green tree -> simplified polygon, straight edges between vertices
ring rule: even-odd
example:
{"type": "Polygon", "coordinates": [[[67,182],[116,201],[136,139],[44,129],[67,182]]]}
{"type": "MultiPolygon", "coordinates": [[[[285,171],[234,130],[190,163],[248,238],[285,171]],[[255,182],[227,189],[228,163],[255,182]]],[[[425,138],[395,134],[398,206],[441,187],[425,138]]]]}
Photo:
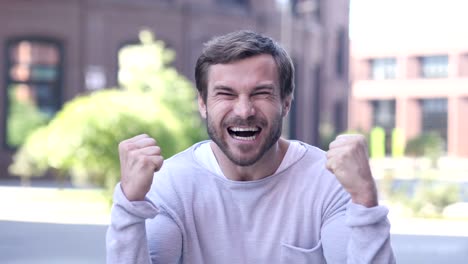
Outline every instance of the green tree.
{"type": "Polygon", "coordinates": [[[155,40],[150,31],[144,31],[140,34],[141,44],[124,48],[118,56],[122,67],[119,73],[122,89],[107,89],[80,96],[68,102],[48,125],[33,132],[15,155],[13,163],[10,167],[10,172],[23,177],[30,177],[43,174],[47,171],[52,171],[60,176],[69,175],[72,181],[78,184],[93,184],[112,188],[120,177],[119,172],[118,142],[144,132],[156,139],[161,147],[163,156],[167,158],[196,142],[206,137],[204,127],[198,115],[195,102],[196,96],[195,91],[190,82],[176,72],[170,65],[174,57],[173,52],[165,48],[162,42],[155,40]]]}

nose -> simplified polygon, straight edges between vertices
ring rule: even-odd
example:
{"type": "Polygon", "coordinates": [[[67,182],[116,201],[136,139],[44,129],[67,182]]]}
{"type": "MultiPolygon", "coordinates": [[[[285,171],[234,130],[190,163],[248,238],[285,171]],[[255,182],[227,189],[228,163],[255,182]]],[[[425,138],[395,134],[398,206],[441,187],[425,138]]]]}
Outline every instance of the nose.
{"type": "Polygon", "coordinates": [[[245,97],[239,97],[234,107],[234,113],[238,116],[242,118],[246,119],[251,116],[255,115],[255,107],[253,103],[249,97],[243,96],[245,97]]]}

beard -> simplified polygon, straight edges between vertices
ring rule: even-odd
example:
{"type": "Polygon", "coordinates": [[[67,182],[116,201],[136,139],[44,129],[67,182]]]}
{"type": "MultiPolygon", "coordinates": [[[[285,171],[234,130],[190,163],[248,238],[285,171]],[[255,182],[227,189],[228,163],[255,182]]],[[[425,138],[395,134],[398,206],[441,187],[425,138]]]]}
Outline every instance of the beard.
{"type": "MultiPolygon", "coordinates": [[[[270,130],[266,130],[268,122],[263,119],[259,119],[255,117],[250,117],[247,119],[233,118],[223,121],[220,127],[217,127],[210,117],[209,112],[206,113],[207,119],[207,132],[210,137],[228,158],[232,162],[236,165],[245,167],[253,165],[265,155],[280,138],[282,131],[282,117],[279,113],[272,121],[270,130]],[[257,153],[249,157],[241,154],[237,155],[233,152],[232,146],[229,145],[224,137],[224,135],[230,136],[227,131],[227,127],[232,126],[255,126],[259,123],[262,128],[261,133],[265,139],[259,145],[257,153]]],[[[242,149],[243,145],[238,146],[241,152],[246,152],[250,149],[242,149]]]]}

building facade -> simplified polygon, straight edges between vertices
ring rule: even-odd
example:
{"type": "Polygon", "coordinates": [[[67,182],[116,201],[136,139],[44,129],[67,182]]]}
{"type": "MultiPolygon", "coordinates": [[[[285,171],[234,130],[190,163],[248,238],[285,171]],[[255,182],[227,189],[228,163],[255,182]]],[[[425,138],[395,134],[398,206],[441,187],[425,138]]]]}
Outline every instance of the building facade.
{"type": "Polygon", "coordinates": [[[8,176],[8,168],[17,145],[27,135],[11,131],[26,131],[44,118],[49,120],[65,102],[80,94],[99,89],[118,86],[118,54],[120,49],[137,41],[140,29],[149,29],[170,48],[176,52],[175,68],[192,81],[195,63],[204,43],[214,36],[241,29],[251,29],[271,36],[283,44],[293,58],[297,70],[295,103],[285,129],[287,137],[300,139],[312,144],[318,144],[320,139],[319,124],[326,124],[336,130],[344,130],[347,121],[348,61],[348,18],[349,2],[344,0],[305,0],[284,1],[262,0],[255,1],[239,0],[72,0],[65,1],[53,0],[34,1],[17,0],[0,0],[0,49],[3,55],[0,64],[0,141],[0,177],[8,176]],[[25,101],[39,110],[39,114],[31,112],[28,107],[17,107],[25,101]],[[282,9],[280,3],[287,3],[282,9]]]}
{"type": "Polygon", "coordinates": [[[402,131],[406,142],[424,133],[435,132],[443,138],[446,155],[457,157],[468,157],[468,124],[464,119],[468,114],[468,38],[459,35],[452,39],[434,36],[430,39],[426,38],[396,39],[392,42],[380,43],[362,41],[359,45],[351,44],[351,90],[349,116],[349,127],[367,132],[373,127],[378,126],[383,127],[389,136],[393,128],[398,128],[402,131]]]}

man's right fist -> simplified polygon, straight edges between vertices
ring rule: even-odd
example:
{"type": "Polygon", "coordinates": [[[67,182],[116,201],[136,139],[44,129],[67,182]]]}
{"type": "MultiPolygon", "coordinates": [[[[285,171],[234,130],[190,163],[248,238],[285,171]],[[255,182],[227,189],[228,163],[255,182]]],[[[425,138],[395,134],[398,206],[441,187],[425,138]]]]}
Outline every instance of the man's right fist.
{"type": "Polygon", "coordinates": [[[129,201],[142,201],[150,189],[153,178],[153,174],[161,168],[164,159],[161,155],[161,151],[155,139],[152,138],[145,134],[142,134],[120,142],[119,147],[119,152],[121,172],[121,187],[124,194],[129,201]]]}

